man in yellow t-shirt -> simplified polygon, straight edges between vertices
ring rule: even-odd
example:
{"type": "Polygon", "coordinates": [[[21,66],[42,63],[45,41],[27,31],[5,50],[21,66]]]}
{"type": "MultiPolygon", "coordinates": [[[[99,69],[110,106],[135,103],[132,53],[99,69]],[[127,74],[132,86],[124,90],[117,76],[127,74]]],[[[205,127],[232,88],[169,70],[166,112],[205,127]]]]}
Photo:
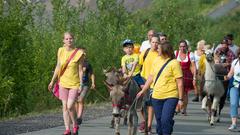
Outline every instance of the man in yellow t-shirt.
{"type": "Polygon", "coordinates": [[[140,65],[137,63],[139,63],[139,59],[138,54],[134,54],[133,51],[134,47],[133,45],[133,41],[129,39],[125,39],[127,40],[124,40],[122,44],[123,46],[123,50],[125,53],[126,54],[122,57],[121,61],[122,71],[125,77],[129,77],[133,76],[133,78],[140,87],[143,87],[144,83],[144,81],[142,77],[140,75],[140,65]]]}
{"type": "MultiPolygon", "coordinates": [[[[160,41],[159,37],[154,35],[150,40],[151,47],[140,54],[139,59],[139,64],[142,65],[141,75],[146,81],[150,73],[154,59],[158,56],[158,52],[157,51],[158,45],[160,41]]],[[[150,92],[149,90],[146,96],[147,98],[145,102],[146,102],[148,113],[148,129],[151,133],[151,128],[153,117],[153,110],[151,102],[151,95],[152,91],[150,87],[150,92]]],[[[142,112],[141,116],[143,120],[140,125],[139,128],[139,132],[144,132],[145,130],[145,124],[143,112],[142,112]]]]}

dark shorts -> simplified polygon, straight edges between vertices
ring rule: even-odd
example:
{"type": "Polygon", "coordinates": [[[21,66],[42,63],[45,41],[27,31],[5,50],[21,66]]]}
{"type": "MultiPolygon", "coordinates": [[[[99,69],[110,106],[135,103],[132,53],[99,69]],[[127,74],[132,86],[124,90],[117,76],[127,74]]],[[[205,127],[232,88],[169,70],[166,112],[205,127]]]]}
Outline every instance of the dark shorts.
{"type": "Polygon", "coordinates": [[[133,77],[133,78],[136,83],[140,86],[145,84],[145,83],[144,79],[139,75],[141,74],[138,74],[133,77]]]}
{"type": "Polygon", "coordinates": [[[153,89],[149,89],[146,94],[145,98],[145,102],[146,106],[152,106],[152,95],[153,89]]]}

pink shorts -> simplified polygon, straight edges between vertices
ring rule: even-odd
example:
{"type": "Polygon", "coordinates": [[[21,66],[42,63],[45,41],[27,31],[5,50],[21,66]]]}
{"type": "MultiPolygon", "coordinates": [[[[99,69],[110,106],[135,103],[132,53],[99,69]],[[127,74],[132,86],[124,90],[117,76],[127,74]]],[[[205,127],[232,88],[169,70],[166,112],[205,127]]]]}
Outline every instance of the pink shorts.
{"type": "Polygon", "coordinates": [[[78,94],[78,89],[65,88],[60,86],[59,87],[59,98],[62,100],[66,100],[64,101],[71,100],[76,100],[76,98],[78,94]]]}

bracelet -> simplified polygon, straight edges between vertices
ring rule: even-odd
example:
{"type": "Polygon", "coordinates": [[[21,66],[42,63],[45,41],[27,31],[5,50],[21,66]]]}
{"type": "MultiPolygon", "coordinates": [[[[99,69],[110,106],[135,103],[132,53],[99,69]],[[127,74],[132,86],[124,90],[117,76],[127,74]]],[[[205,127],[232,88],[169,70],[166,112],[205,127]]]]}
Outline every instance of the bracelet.
{"type": "Polygon", "coordinates": [[[183,99],[179,99],[179,101],[183,101],[183,99]]]}

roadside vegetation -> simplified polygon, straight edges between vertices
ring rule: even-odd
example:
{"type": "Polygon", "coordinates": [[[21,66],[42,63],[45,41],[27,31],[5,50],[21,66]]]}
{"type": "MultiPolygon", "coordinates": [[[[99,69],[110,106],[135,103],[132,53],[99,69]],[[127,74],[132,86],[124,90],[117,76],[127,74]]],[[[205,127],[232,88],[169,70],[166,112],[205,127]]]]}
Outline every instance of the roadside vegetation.
{"type": "Polygon", "coordinates": [[[191,42],[193,50],[197,41],[201,39],[205,39],[210,44],[219,42],[226,33],[234,33],[236,43],[240,43],[239,33],[240,29],[239,25],[240,17],[240,12],[225,17],[218,20],[210,20],[202,13],[219,3],[219,0],[180,0],[154,0],[151,6],[133,12],[129,12],[124,8],[122,3],[116,3],[115,0],[97,0],[97,11],[90,10],[83,4],[82,0],[76,5],[71,5],[67,0],[51,0],[52,6],[52,15],[46,15],[45,6],[41,3],[31,3],[30,0],[8,0],[10,1],[0,0],[0,96],[0,119],[6,117],[22,115],[31,112],[39,112],[60,107],[60,102],[53,98],[53,97],[47,89],[48,84],[52,76],[55,66],[57,49],[62,46],[62,38],[64,31],[71,31],[75,36],[75,43],[77,47],[85,47],[87,50],[87,56],[94,69],[96,76],[96,83],[98,94],[92,90],[87,96],[87,103],[97,103],[104,100],[99,93],[107,98],[109,94],[108,93],[102,82],[103,78],[102,68],[109,66],[114,66],[119,67],[122,53],[122,48],[120,44],[125,38],[130,38],[139,43],[145,40],[146,32],[150,29],[154,29],[166,33],[171,41],[176,45],[180,39],[187,39],[191,42]]]}

